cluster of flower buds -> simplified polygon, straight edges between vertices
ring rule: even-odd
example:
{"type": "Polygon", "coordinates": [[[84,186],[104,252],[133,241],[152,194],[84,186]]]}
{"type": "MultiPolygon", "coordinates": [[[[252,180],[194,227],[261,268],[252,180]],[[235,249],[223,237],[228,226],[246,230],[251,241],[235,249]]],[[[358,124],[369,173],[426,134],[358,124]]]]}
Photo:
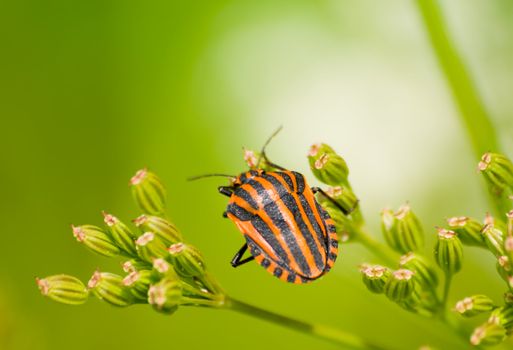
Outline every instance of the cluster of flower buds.
{"type": "Polygon", "coordinates": [[[312,172],[317,179],[325,184],[329,185],[324,192],[317,195],[318,200],[335,222],[336,228],[341,242],[358,241],[358,232],[363,223],[362,215],[358,204],[359,200],[353,191],[348,178],[349,170],[344,159],[339,155],[329,146],[325,144],[315,144],[310,147],[308,154],[308,159],[310,166],[312,172]]]}
{"type": "Polygon", "coordinates": [[[509,336],[513,333],[513,305],[509,303],[507,298],[505,298],[506,302],[504,306],[500,307],[495,306],[491,299],[483,295],[475,295],[477,296],[468,297],[460,301],[456,305],[455,310],[464,316],[469,317],[488,312],[489,316],[486,322],[475,328],[470,338],[470,344],[477,346],[493,346],[501,343],[509,336]]]}
{"type": "Polygon", "coordinates": [[[150,304],[157,311],[172,314],[181,305],[222,306],[225,296],[215,280],[207,273],[203,257],[194,246],[184,243],[181,234],[174,224],[164,217],[166,197],[163,185],[158,177],[144,168],[138,172],[130,181],[132,187],[135,201],[144,213],[133,221],[135,230],[114,216],[104,212],[105,228],[91,225],[72,226],[73,236],[90,250],[103,256],[112,257],[122,256],[129,259],[121,264],[126,276],[96,270],[85,286],[77,277],[63,275],[57,275],[35,280],[42,294],[56,301],[67,304],[83,304],[91,295],[115,306],[121,307],[137,304],[150,304]]]}

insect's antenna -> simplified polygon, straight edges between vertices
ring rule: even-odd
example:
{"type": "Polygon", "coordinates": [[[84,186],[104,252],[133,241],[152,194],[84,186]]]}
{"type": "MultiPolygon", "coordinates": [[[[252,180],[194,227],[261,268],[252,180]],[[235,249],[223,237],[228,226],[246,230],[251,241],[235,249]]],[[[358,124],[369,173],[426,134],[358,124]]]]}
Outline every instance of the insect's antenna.
{"type": "Polygon", "coordinates": [[[259,168],[262,158],[266,159],[265,150],[266,148],[275,136],[282,130],[283,126],[279,126],[267,140],[263,146],[261,150],[260,154],[258,158],[257,165],[256,167],[259,168]]]}
{"type": "Polygon", "coordinates": [[[224,174],[214,173],[212,174],[207,174],[196,176],[190,177],[186,179],[189,181],[194,181],[200,179],[211,177],[225,177],[230,178],[234,180],[236,179],[236,176],[224,174]]]}

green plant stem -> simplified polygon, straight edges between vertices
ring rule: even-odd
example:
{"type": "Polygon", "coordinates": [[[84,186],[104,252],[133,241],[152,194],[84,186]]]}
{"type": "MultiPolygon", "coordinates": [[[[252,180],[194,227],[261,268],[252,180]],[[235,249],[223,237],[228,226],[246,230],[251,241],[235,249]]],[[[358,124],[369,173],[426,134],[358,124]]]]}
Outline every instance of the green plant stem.
{"type": "Polygon", "coordinates": [[[223,308],[238,312],[286,327],[319,338],[323,339],[348,349],[361,350],[384,350],[384,348],[362,339],[350,333],[333,328],[324,325],[312,324],[275,313],[226,296],[226,298],[223,308]]]}
{"type": "Polygon", "coordinates": [[[445,277],[443,293],[441,302],[440,307],[440,317],[445,320],[447,319],[447,306],[452,279],[452,274],[448,273],[445,273],[445,277]]]}
{"type": "MultiPolygon", "coordinates": [[[[441,69],[449,86],[463,124],[466,128],[467,134],[471,142],[476,160],[480,158],[487,151],[500,152],[497,135],[472,78],[451,39],[437,0],[417,0],[416,3],[433,49],[441,69]]],[[[500,196],[493,193],[488,186],[489,203],[494,207],[496,215],[502,215],[506,212],[511,204],[505,196],[500,196]]]]}
{"type": "Polygon", "coordinates": [[[386,245],[379,242],[372,237],[363,225],[358,229],[357,238],[358,242],[365,246],[368,249],[375,255],[382,260],[387,264],[391,266],[397,266],[399,259],[399,255],[386,245]]]}

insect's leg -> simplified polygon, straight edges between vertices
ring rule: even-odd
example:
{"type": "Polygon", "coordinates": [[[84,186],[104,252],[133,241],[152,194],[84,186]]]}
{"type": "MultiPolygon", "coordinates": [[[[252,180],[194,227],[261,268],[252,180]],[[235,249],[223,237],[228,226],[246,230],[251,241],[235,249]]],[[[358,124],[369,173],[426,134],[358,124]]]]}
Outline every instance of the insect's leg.
{"type": "Polygon", "coordinates": [[[235,255],[231,261],[231,265],[234,267],[237,267],[242,265],[250,261],[254,260],[254,256],[251,256],[247,258],[243,259],[242,258],[248,247],[247,243],[245,243],[241,248],[235,255]]]}
{"type": "Polygon", "coordinates": [[[356,208],[358,204],[358,202],[356,202],[355,206],[349,211],[348,211],[345,209],[336,201],[324,191],[321,188],[317,187],[312,187],[311,189],[314,194],[318,192],[319,192],[323,195],[330,201],[339,209],[346,215],[347,215],[353,212],[356,208]]]}
{"type": "Polygon", "coordinates": [[[263,159],[267,162],[267,164],[274,168],[284,171],[288,170],[287,169],[270,161],[267,156],[264,150],[261,155],[263,159]]]}
{"type": "Polygon", "coordinates": [[[218,189],[219,193],[220,193],[228,197],[231,197],[233,193],[233,189],[235,188],[228,186],[219,186],[218,189]]]}

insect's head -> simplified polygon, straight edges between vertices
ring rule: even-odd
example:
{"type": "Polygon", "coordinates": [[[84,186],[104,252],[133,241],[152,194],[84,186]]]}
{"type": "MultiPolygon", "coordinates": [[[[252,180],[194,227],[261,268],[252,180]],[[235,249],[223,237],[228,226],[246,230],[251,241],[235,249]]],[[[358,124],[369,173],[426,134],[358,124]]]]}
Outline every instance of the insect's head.
{"type": "Polygon", "coordinates": [[[246,183],[252,179],[263,174],[265,170],[259,169],[252,169],[250,170],[242,173],[238,176],[237,176],[233,182],[233,186],[238,186],[242,185],[246,183]]]}

